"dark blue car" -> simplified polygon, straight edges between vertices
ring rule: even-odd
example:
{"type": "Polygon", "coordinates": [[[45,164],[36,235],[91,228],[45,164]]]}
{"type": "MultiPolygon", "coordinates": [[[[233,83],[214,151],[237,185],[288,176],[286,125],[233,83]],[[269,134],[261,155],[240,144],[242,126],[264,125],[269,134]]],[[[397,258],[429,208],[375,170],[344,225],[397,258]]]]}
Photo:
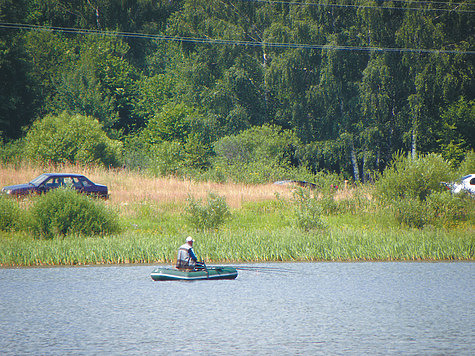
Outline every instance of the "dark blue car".
{"type": "Polygon", "coordinates": [[[14,196],[21,196],[31,194],[40,194],[48,192],[49,190],[61,187],[67,187],[78,190],[77,191],[85,194],[97,196],[103,198],[108,198],[108,188],[104,185],[94,183],[84,176],[79,174],[57,173],[44,173],[26,184],[13,185],[2,188],[2,193],[14,196]]]}

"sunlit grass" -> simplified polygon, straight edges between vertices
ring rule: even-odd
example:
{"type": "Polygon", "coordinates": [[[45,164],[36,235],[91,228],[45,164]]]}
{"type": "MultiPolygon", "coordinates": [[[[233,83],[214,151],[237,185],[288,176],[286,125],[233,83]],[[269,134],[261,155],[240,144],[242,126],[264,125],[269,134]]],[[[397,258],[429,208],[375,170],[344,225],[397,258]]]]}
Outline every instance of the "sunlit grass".
{"type": "MultiPolygon", "coordinates": [[[[372,261],[473,260],[474,235],[464,231],[451,232],[427,231],[366,230],[362,231],[346,228],[341,228],[306,233],[290,228],[284,228],[276,230],[254,230],[228,231],[194,234],[196,254],[209,263],[267,261],[372,261]]],[[[137,263],[174,263],[177,249],[183,242],[185,234],[162,234],[158,231],[150,231],[131,231],[117,236],[98,238],[71,236],[49,240],[39,240],[20,234],[13,236],[0,235],[0,260],[3,266],[68,265],[137,263]]]]}
{"type": "MultiPolygon", "coordinates": [[[[200,183],[172,178],[155,178],[124,170],[108,170],[103,168],[75,166],[45,167],[41,168],[25,165],[16,168],[12,166],[0,167],[0,186],[29,181],[41,173],[49,171],[83,173],[95,182],[108,185],[111,190],[111,199],[104,203],[117,211],[122,229],[122,233],[110,236],[59,236],[49,240],[41,239],[30,231],[18,232],[0,232],[0,266],[70,265],[132,263],[174,263],[176,252],[186,236],[193,235],[196,241],[195,250],[200,257],[210,263],[274,261],[395,261],[438,260],[474,260],[475,225],[472,219],[447,228],[429,226],[423,229],[409,228],[399,225],[391,211],[374,203],[370,187],[343,189],[335,193],[335,205],[339,213],[322,215],[324,227],[306,232],[296,228],[296,208],[291,187],[268,184],[251,186],[234,184],[200,183]],[[210,191],[225,197],[232,216],[216,231],[197,232],[188,224],[186,217],[187,198],[191,196],[204,200],[210,191]]],[[[26,199],[19,202],[20,208],[28,210],[36,199],[26,199]]]]}
{"type": "Polygon", "coordinates": [[[285,197],[291,197],[291,190],[284,186],[271,184],[255,185],[238,184],[228,183],[224,184],[212,182],[199,182],[171,177],[153,177],[140,172],[131,171],[124,169],[107,169],[95,166],[69,165],[59,165],[39,167],[22,162],[21,166],[8,165],[0,167],[0,187],[28,182],[39,175],[46,172],[63,172],[83,174],[96,183],[108,185],[110,193],[110,199],[108,203],[119,206],[124,210],[124,206],[145,202],[167,203],[171,204],[185,201],[191,195],[199,199],[204,199],[210,191],[225,197],[228,205],[233,208],[239,208],[246,201],[266,201],[270,199],[274,199],[276,194],[285,197]]]}

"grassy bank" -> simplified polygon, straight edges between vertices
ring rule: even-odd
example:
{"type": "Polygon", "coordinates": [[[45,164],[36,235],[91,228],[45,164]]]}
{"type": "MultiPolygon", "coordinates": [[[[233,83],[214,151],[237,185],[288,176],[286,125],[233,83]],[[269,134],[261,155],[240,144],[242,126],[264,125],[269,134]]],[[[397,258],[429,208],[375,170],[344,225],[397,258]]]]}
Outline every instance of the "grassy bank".
{"type": "MultiPolygon", "coordinates": [[[[27,227],[18,231],[0,231],[0,266],[70,265],[132,263],[174,263],[176,252],[187,235],[193,235],[196,241],[195,249],[199,257],[210,263],[276,261],[367,261],[474,260],[475,225],[473,215],[463,222],[454,224],[428,225],[421,229],[406,227],[398,222],[392,211],[381,207],[373,200],[371,187],[341,189],[329,197],[319,197],[309,203],[319,203],[321,224],[319,228],[304,231],[295,224],[299,210],[292,187],[269,184],[252,186],[235,184],[197,183],[181,179],[148,177],[134,172],[109,170],[97,168],[72,166],[39,168],[24,166],[19,168],[5,167],[0,169],[0,186],[28,181],[46,171],[70,171],[84,174],[96,182],[109,185],[112,198],[104,203],[118,215],[122,232],[104,236],[57,236],[51,239],[40,239],[27,227]],[[202,200],[210,191],[225,197],[232,216],[216,231],[194,231],[187,219],[187,198],[191,196],[202,200]]],[[[35,201],[28,199],[19,202],[19,206],[26,212],[35,201]]]]}
{"type": "MultiPolygon", "coordinates": [[[[196,253],[209,263],[231,262],[288,261],[408,261],[473,260],[473,237],[462,231],[451,232],[433,231],[382,231],[378,230],[366,231],[345,228],[331,229],[325,232],[303,233],[288,228],[275,231],[262,230],[258,231],[225,232],[206,234],[196,234],[196,253]]],[[[0,238],[0,260],[2,266],[25,266],[70,265],[133,263],[174,263],[177,247],[183,240],[175,235],[162,234],[158,232],[128,232],[120,235],[102,238],[93,238],[72,236],[47,240],[34,239],[30,236],[19,234],[9,234],[0,238]]]]}

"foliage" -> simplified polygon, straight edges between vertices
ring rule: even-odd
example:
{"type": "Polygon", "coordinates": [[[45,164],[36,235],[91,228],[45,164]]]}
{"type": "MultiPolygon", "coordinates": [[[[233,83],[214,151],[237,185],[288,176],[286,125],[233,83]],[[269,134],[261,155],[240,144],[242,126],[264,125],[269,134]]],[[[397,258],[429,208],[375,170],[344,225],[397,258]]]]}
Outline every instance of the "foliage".
{"type": "Polygon", "coordinates": [[[152,145],[149,149],[148,155],[150,159],[148,167],[148,171],[157,176],[177,175],[182,172],[182,169],[184,165],[184,151],[183,144],[178,141],[163,141],[163,142],[152,145]]]}
{"type": "Polygon", "coordinates": [[[17,230],[21,227],[21,218],[22,214],[20,209],[16,203],[12,200],[7,197],[0,195],[0,230],[4,231],[17,230]]]}
{"type": "Polygon", "coordinates": [[[52,238],[56,236],[61,236],[73,234],[88,235],[103,235],[117,232],[120,230],[117,217],[113,211],[105,206],[103,202],[98,201],[69,189],[56,189],[38,198],[31,210],[33,229],[38,235],[44,238],[52,238]]]}
{"type": "Polygon", "coordinates": [[[213,193],[209,193],[207,199],[207,203],[205,204],[191,196],[188,199],[187,213],[188,215],[188,221],[191,226],[198,230],[217,230],[231,215],[227,204],[225,198],[213,193]]]}
{"type": "Polygon", "coordinates": [[[460,163],[463,160],[464,154],[470,147],[470,143],[475,141],[475,135],[473,129],[475,125],[475,100],[468,102],[463,98],[461,98],[446,109],[445,109],[441,116],[444,120],[442,130],[440,131],[438,141],[441,146],[441,153],[447,160],[451,161],[456,165],[460,163]]]}
{"type": "MultiPolygon", "coordinates": [[[[470,49],[474,48],[472,2],[462,2],[448,13],[442,3],[422,2],[415,11],[410,1],[388,7],[384,2],[360,1],[351,6],[336,7],[324,0],[314,7],[305,2],[282,4],[258,1],[227,2],[218,0],[140,1],[109,1],[5,0],[0,3],[0,19],[3,23],[39,26],[34,29],[3,28],[0,43],[0,130],[7,140],[24,137],[22,129],[34,124],[38,117],[60,115],[63,111],[96,118],[110,137],[134,136],[150,145],[179,142],[184,152],[179,161],[183,173],[192,170],[201,175],[208,169],[245,181],[261,163],[266,174],[281,169],[280,175],[298,167],[313,172],[328,171],[365,182],[389,165],[394,152],[411,152],[412,157],[432,152],[439,153],[456,168],[467,152],[475,149],[474,97],[475,63],[470,49]],[[283,142],[283,149],[269,150],[272,139],[258,135],[263,126],[283,128],[281,133],[292,133],[291,146],[283,142]],[[254,146],[245,134],[256,133],[265,144],[254,146]],[[229,152],[243,143],[243,155],[236,153],[229,166],[229,152]],[[56,31],[42,31],[42,26],[54,26],[56,31]]],[[[140,166],[150,163],[147,154],[140,166]]]]}
{"type": "Polygon", "coordinates": [[[58,116],[49,115],[40,120],[36,121],[28,131],[25,140],[24,153],[26,157],[33,161],[41,162],[66,163],[66,162],[73,163],[79,162],[84,163],[102,164],[106,166],[116,166],[120,164],[121,150],[121,142],[114,140],[108,138],[104,132],[100,123],[95,118],[75,114],[73,115],[64,112],[58,116]]]}
{"type": "Polygon", "coordinates": [[[397,221],[402,224],[408,226],[412,227],[421,228],[425,226],[429,221],[429,214],[428,209],[426,203],[416,198],[412,197],[405,197],[394,202],[392,206],[397,221]]]}
{"type": "MultiPolygon", "coordinates": [[[[215,142],[214,149],[216,156],[213,163],[214,168],[222,171],[232,179],[236,181],[254,183],[259,183],[288,178],[293,169],[292,163],[295,157],[298,140],[292,132],[287,130],[282,130],[278,127],[265,125],[261,127],[254,127],[232,136],[226,136],[215,142]]],[[[302,167],[302,173],[306,170],[302,167]]]]}
{"type": "Polygon", "coordinates": [[[448,191],[442,192],[435,192],[430,195],[427,200],[428,208],[430,212],[430,223],[437,226],[447,226],[456,225],[457,223],[470,220],[475,222],[475,199],[467,194],[459,194],[455,195],[448,191]]]}
{"type": "Polygon", "coordinates": [[[294,191],[294,198],[296,205],[296,223],[297,227],[306,231],[314,229],[321,229],[326,226],[321,217],[323,210],[321,202],[318,196],[314,194],[308,189],[299,188],[294,191]]]}
{"type": "Polygon", "coordinates": [[[0,162],[4,164],[13,164],[21,162],[22,156],[23,144],[22,140],[17,140],[13,141],[5,142],[0,138],[0,162]]]}
{"type": "Polygon", "coordinates": [[[471,174],[475,172],[475,151],[470,151],[469,153],[468,151],[464,159],[461,163],[457,170],[460,177],[464,176],[468,174],[471,174]]]}
{"type": "Polygon", "coordinates": [[[429,195],[425,201],[410,197],[405,197],[393,203],[392,207],[397,221],[402,224],[410,227],[421,228],[428,225],[442,227],[449,227],[461,222],[469,220],[475,221],[475,216],[473,212],[475,207],[475,202],[473,198],[461,195],[452,195],[449,191],[443,192],[435,192],[429,195]]]}
{"type": "MultiPolygon", "coordinates": [[[[319,230],[307,232],[286,227],[277,229],[261,229],[229,231],[225,230],[211,234],[206,231],[193,235],[199,245],[200,254],[209,263],[227,263],[278,261],[392,261],[443,261],[447,260],[466,261],[474,261],[473,233],[460,231],[442,231],[403,229],[378,229],[366,230],[343,227],[336,227],[326,232],[319,230]]],[[[158,239],[156,231],[131,231],[123,232],[120,236],[105,236],[101,238],[80,237],[56,239],[46,242],[16,234],[12,237],[0,234],[0,266],[64,265],[92,264],[145,263],[150,264],[163,263],[172,264],[176,257],[176,249],[181,240],[176,233],[161,233],[158,239]]]]}
{"type": "Polygon", "coordinates": [[[403,203],[412,204],[414,199],[422,202],[433,192],[439,192],[443,190],[442,182],[446,182],[451,181],[454,177],[454,173],[451,171],[450,164],[439,155],[433,154],[423,155],[416,158],[406,157],[402,155],[396,155],[390,166],[385,170],[376,184],[376,191],[380,198],[388,202],[396,202],[401,199],[408,198],[408,201],[403,203]]]}
{"type": "Polygon", "coordinates": [[[184,141],[190,130],[190,121],[193,116],[198,114],[193,108],[181,103],[178,104],[174,103],[170,103],[162,107],[161,111],[152,118],[151,118],[142,134],[145,140],[151,144],[163,141],[163,140],[168,141],[184,141]]]}

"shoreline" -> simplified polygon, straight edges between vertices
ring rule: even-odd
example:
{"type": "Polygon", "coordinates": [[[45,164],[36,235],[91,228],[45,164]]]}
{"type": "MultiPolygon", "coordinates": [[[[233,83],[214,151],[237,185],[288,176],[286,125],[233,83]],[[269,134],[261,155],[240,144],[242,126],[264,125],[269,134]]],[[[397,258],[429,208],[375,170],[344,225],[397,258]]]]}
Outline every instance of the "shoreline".
{"type": "MultiPolygon", "coordinates": [[[[251,265],[274,264],[313,264],[340,263],[344,264],[355,263],[474,263],[475,259],[436,260],[424,259],[417,260],[339,260],[319,260],[297,261],[257,261],[247,262],[243,261],[215,262],[211,261],[209,266],[222,265],[228,266],[233,265],[239,266],[243,265],[247,266],[251,265]]],[[[85,264],[78,264],[42,265],[0,265],[0,270],[15,269],[24,269],[28,268],[35,269],[62,268],[79,268],[102,267],[108,268],[111,267],[136,267],[140,266],[147,267],[162,266],[166,267],[173,266],[174,264],[158,262],[157,263],[151,262],[149,263],[107,263],[85,264]]]]}

